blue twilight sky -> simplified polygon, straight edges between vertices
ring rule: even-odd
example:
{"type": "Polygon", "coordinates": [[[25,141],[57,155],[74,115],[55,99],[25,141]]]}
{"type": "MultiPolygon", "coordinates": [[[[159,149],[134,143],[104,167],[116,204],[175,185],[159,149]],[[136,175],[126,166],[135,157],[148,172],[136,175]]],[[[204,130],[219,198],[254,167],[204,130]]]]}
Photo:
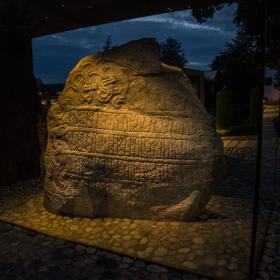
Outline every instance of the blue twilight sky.
{"type": "Polygon", "coordinates": [[[112,37],[113,45],[120,45],[129,41],[146,37],[154,37],[160,42],[164,41],[169,35],[181,42],[185,55],[188,60],[186,67],[202,70],[209,70],[209,65],[217,54],[223,51],[226,42],[230,42],[235,34],[236,28],[232,21],[236,9],[236,5],[225,5],[222,9],[216,12],[213,18],[204,23],[200,24],[192,17],[190,11],[184,11],[157,15],[90,27],[41,37],[33,39],[33,56],[35,76],[43,81],[43,83],[64,83],[70,71],[81,58],[87,55],[101,51],[103,44],[109,34],[112,37]]]}

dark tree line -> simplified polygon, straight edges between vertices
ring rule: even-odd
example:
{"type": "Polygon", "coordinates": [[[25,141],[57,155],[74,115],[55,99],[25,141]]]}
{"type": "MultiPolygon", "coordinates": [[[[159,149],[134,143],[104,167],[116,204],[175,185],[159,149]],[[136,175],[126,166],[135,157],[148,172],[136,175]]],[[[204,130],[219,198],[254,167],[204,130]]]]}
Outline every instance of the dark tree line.
{"type": "Polygon", "coordinates": [[[247,35],[243,28],[240,28],[237,32],[235,37],[231,42],[226,44],[224,51],[217,56],[215,58],[210,66],[212,70],[215,70],[222,74],[223,78],[223,83],[226,88],[230,88],[237,93],[240,103],[249,101],[249,93],[251,89],[257,86],[257,81],[259,81],[260,75],[260,61],[258,48],[255,41],[253,37],[247,35]]]}
{"type": "MultiPolygon", "coordinates": [[[[218,69],[218,59],[223,68],[231,55],[233,57],[239,52],[242,45],[242,40],[246,41],[243,43],[244,48],[242,54],[248,54],[246,49],[246,44],[249,44],[250,52],[248,60],[252,70],[254,69],[258,70],[264,61],[261,53],[263,37],[261,35],[265,27],[266,50],[265,57],[265,65],[276,70],[276,85],[280,88],[280,40],[279,36],[280,24],[279,18],[280,8],[278,1],[274,0],[248,1],[249,0],[228,0],[228,5],[235,3],[237,6],[237,10],[234,16],[234,22],[238,28],[238,32],[233,42],[228,44],[225,49],[224,52],[217,57],[212,64],[213,69],[218,69]],[[224,58],[226,60],[221,63],[224,58]]],[[[193,9],[192,13],[198,22],[203,22],[210,18],[212,18],[215,12],[224,6],[220,4],[200,9],[193,9]]],[[[257,74],[255,73],[251,73],[250,76],[257,74]]]]}

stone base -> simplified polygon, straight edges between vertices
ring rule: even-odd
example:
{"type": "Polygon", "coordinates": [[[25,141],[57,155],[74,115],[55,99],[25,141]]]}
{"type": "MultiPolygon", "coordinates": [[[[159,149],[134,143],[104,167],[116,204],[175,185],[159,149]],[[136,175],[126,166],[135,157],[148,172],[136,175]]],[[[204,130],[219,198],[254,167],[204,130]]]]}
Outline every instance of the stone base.
{"type": "Polygon", "coordinates": [[[181,221],[189,221],[193,220],[204,211],[205,200],[209,200],[210,195],[204,195],[203,197],[199,191],[193,191],[186,199],[170,205],[147,208],[143,203],[143,207],[135,206],[130,204],[129,201],[121,201],[117,206],[115,200],[109,201],[104,201],[104,203],[109,203],[105,206],[93,205],[93,200],[94,194],[89,195],[86,191],[83,197],[79,196],[78,198],[68,198],[62,197],[54,193],[45,192],[44,197],[44,205],[47,210],[55,214],[95,218],[120,218],[139,219],[181,221]],[[203,199],[203,203],[200,202],[203,199]]]}

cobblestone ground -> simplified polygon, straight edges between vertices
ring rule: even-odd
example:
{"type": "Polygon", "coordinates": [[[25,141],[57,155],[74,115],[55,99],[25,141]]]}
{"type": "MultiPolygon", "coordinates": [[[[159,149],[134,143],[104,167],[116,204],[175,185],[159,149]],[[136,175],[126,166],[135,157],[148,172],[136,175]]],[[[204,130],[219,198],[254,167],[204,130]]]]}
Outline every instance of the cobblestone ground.
{"type": "Polygon", "coordinates": [[[258,273],[257,274],[257,280],[273,280],[280,279],[280,159],[280,138],[277,139],[272,120],[276,113],[274,107],[266,111],[264,123],[263,138],[263,154],[262,179],[260,197],[260,211],[257,236],[260,243],[264,240],[263,252],[261,252],[261,256],[259,264],[257,266],[258,273]],[[278,141],[278,161],[276,168],[273,162],[277,158],[275,158],[277,147],[275,141],[278,141]],[[271,196],[276,197],[276,204],[271,203],[272,199],[271,196]],[[274,206],[271,217],[270,218],[271,206],[274,206]],[[270,222],[268,228],[266,226],[268,219],[270,222]],[[273,189],[273,184],[276,181],[275,187],[273,189]]]}
{"type": "MultiPolygon", "coordinates": [[[[225,139],[227,170],[227,179],[207,205],[207,210],[197,221],[185,223],[179,222],[166,222],[122,219],[98,219],[74,218],[58,216],[49,213],[43,208],[42,185],[41,180],[33,180],[14,185],[1,188],[0,209],[0,219],[57,237],[106,249],[140,259],[180,269],[199,273],[209,277],[235,279],[246,279],[249,265],[252,212],[252,195],[255,165],[255,149],[256,143],[255,139],[239,138],[225,139]]],[[[154,279],[166,279],[169,272],[165,268],[153,265],[148,265],[139,260],[134,262],[131,269],[124,265],[125,271],[129,271],[130,275],[134,279],[153,279],[143,276],[139,270],[137,275],[133,273],[136,264],[142,266],[143,273],[148,273],[152,268],[163,272],[153,275],[154,279]]],[[[69,252],[69,257],[78,263],[89,261],[87,255],[77,256],[76,249],[83,247],[71,245],[75,250],[69,252]]],[[[47,267],[47,261],[40,258],[38,272],[41,276],[41,265],[47,271],[53,271],[52,267],[47,267]]],[[[38,249],[41,253],[41,247],[49,247],[56,243],[55,238],[45,237],[49,241],[46,246],[39,242],[38,249]]],[[[48,253],[57,258],[56,262],[62,262],[67,254],[59,254],[52,250],[48,253]]],[[[115,254],[116,267],[122,267],[121,258],[115,254]]],[[[188,279],[186,274],[179,273],[177,279],[188,279]]],[[[15,244],[15,250],[20,251],[21,242],[15,244]]],[[[65,240],[62,249],[69,244],[65,240]]],[[[198,279],[191,275],[187,275],[191,279],[198,279]]],[[[25,245],[27,249],[30,242],[26,242],[25,245]]],[[[69,263],[70,271],[73,265],[69,263]]],[[[4,245],[11,242],[4,241],[4,245]]],[[[8,237],[14,235],[7,233],[8,237]]],[[[93,258],[92,263],[96,263],[93,258]]]]}
{"type": "Polygon", "coordinates": [[[272,213],[272,216],[269,228],[268,228],[265,240],[263,254],[262,252],[262,257],[260,263],[258,267],[258,275],[257,280],[273,280],[280,279],[280,200],[278,200],[272,213]]]}
{"type": "MultiPolygon", "coordinates": [[[[252,204],[255,175],[255,162],[256,140],[245,137],[233,137],[224,140],[227,168],[227,176],[225,182],[217,191],[208,204],[206,212],[196,221],[189,223],[145,221],[122,219],[86,219],[65,217],[53,215],[44,210],[42,203],[42,183],[40,179],[23,182],[18,185],[0,187],[0,220],[5,221],[0,223],[0,279],[145,279],[181,279],[206,280],[211,278],[241,280],[247,278],[249,263],[252,211],[252,204]],[[197,272],[206,276],[199,276],[185,271],[197,272]],[[41,233],[22,228],[17,225],[32,229],[41,233]],[[102,249],[107,249],[116,253],[110,252],[102,249]]],[[[267,233],[262,260],[259,267],[258,280],[263,279],[271,280],[280,279],[279,274],[280,250],[279,243],[280,205],[279,201],[274,210],[271,223],[267,233]]],[[[266,169],[271,167],[268,157],[266,169]]],[[[266,183],[270,184],[269,178],[265,179],[266,183]]]]}
{"type": "Polygon", "coordinates": [[[190,273],[184,272],[150,263],[132,258],[111,253],[107,251],[71,242],[41,234],[11,224],[0,222],[0,232],[1,236],[0,241],[0,280],[18,280],[22,279],[35,280],[59,280],[86,279],[91,280],[102,279],[104,280],[117,279],[123,280],[128,279],[135,279],[162,280],[160,279],[206,280],[207,278],[200,277],[190,273]]]}

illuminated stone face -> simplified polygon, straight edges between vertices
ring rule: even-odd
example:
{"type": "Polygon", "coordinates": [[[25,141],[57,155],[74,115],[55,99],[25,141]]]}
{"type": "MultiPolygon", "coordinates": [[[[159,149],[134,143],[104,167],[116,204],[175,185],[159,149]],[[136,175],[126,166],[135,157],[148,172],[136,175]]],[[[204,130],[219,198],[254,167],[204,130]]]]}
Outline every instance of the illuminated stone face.
{"type": "Polygon", "coordinates": [[[45,179],[45,207],[55,213],[93,217],[115,217],[172,220],[189,220],[195,218],[204,208],[209,199],[213,189],[221,178],[223,171],[223,145],[215,131],[212,118],[208,115],[195,94],[187,77],[178,68],[160,64],[159,47],[153,39],[137,40],[106,52],[86,57],[80,61],[70,74],[64,89],[57,102],[51,106],[48,117],[49,138],[45,159],[46,172],[45,179]]]}

